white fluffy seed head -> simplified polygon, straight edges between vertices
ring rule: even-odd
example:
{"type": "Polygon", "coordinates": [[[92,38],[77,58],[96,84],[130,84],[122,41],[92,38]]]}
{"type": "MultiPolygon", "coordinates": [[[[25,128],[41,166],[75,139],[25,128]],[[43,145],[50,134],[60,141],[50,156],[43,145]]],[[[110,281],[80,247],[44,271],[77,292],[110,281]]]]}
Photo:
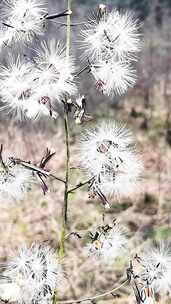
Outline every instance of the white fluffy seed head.
{"type": "Polygon", "coordinates": [[[83,40],[81,47],[84,49],[82,57],[89,60],[91,72],[95,79],[96,83],[96,88],[104,94],[109,96],[120,95],[124,94],[129,87],[133,87],[136,81],[136,72],[132,64],[136,60],[136,55],[140,50],[140,39],[138,22],[130,12],[121,12],[114,10],[110,13],[106,13],[106,8],[99,8],[99,13],[92,17],[81,32],[83,40]]]}
{"type": "Polygon", "coordinates": [[[116,61],[112,59],[106,62],[104,61],[100,61],[96,64],[91,66],[91,72],[96,82],[95,87],[96,85],[96,89],[103,93],[105,95],[111,96],[124,94],[127,90],[128,88],[133,87],[136,81],[136,72],[134,68],[128,63],[126,62],[116,61]]]}
{"type": "MultiPolygon", "coordinates": [[[[12,34],[9,28],[6,26],[2,24],[0,26],[0,50],[5,46],[6,46],[11,42],[12,38],[12,34]]],[[[0,16],[1,20],[2,18],[2,16],[0,16]]]]}
{"type": "Polygon", "coordinates": [[[58,72],[59,74],[60,69],[66,64],[65,51],[65,46],[59,41],[57,41],[54,39],[47,41],[42,41],[40,47],[40,48],[35,50],[37,56],[36,57],[36,61],[38,65],[48,67],[52,65],[58,72]]]}
{"type": "Polygon", "coordinates": [[[139,26],[137,21],[133,14],[129,12],[121,12],[114,10],[110,13],[104,13],[101,19],[96,15],[90,18],[85,27],[82,29],[81,34],[83,39],[81,47],[85,50],[83,54],[83,58],[89,58],[91,62],[100,58],[115,57],[121,59],[129,58],[133,58],[136,54],[141,48],[140,41],[139,26]]]}
{"type": "Polygon", "coordinates": [[[147,250],[145,252],[142,258],[144,269],[141,275],[143,279],[148,281],[149,285],[151,285],[153,288],[155,292],[164,293],[171,293],[171,280],[170,282],[171,274],[171,248],[169,244],[164,242],[162,242],[157,245],[153,246],[147,250]]]}
{"type": "Polygon", "coordinates": [[[153,298],[151,297],[147,297],[143,303],[146,304],[155,304],[155,302],[153,298]]]}
{"type": "Polygon", "coordinates": [[[29,102],[31,95],[32,84],[34,76],[34,68],[32,64],[28,63],[26,63],[18,57],[16,61],[14,58],[10,58],[9,62],[7,67],[3,66],[0,67],[0,85],[1,93],[0,91],[2,101],[5,105],[5,108],[11,113],[16,116],[21,117],[24,113],[25,109],[25,105],[29,102]]]}
{"type": "Polygon", "coordinates": [[[7,37],[7,42],[11,42],[12,41],[16,42],[21,41],[27,42],[31,40],[32,40],[33,36],[36,35],[41,35],[43,32],[43,22],[44,16],[47,12],[44,2],[35,0],[7,0],[5,1],[5,5],[3,8],[3,19],[6,24],[10,26],[9,28],[8,26],[8,33],[9,37],[7,37]]]}
{"type": "Polygon", "coordinates": [[[109,121],[100,123],[95,129],[91,129],[84,133],[81,140],[79,154],[80,152],[80,167],[86,172],[90,178],[94,177],[95,179],[92,186],[95,193],[100,189],[103,194],[110,197],[111,196],[119,197],[131,195],[136,190],[138,182],[142,169],[142,164],[136,152],[134,140],[131,133],[121,124],[109,121]]]}
{"type": "Polygon", "coordinates": [[[41,43],[41,47],[36,52],[36,56],[35,60],[37,64],[37,74],[38,82],[37,89],[37,94],[39,94],[39,88],[44,89],[44,95],[50,97],[52,105],[59,101],[66,96],[70,96],[76,93],[76,86],[74,81],[73,74],[75,70],[74,64],[72,58],[66,58],[65,49],[64,45],[62,45],[59,41],[53,40],[47,41],[49,42],[44,41],[41,43]]]}
{"type": "MultiPolygon", "coordinates": [[[[100,175],[100,179],[97,178],[95,182],[94,187],[95,193],[96,191],[96,187],[100,188],[101,192],[105,194],[109,197],[111,198],[113,197],[119,200],[123,197],[127,197],[132,196],[135,192],[136,194],[139,187],[139,178],[142,171],[142,164],[140,160],[136,155],[137,154],[127,153],[125,160],[121,164],[120,162],[119,167],[120,168],[115,171],[112,167],[116,165],[116,163],[114,160],[114,165],[110,166],[105,166],[100,175]]],[[[117,161],[117,166],[118,166],[118,162],[117,161]]]]}
{"type": "Polygon", "coordinates": [[[17,302],[20,296],[20,290],[19,286],[15,283],[10,283],[6,282],[8,281],[7,279],[3,281],[1,279],[0,286],[0,295],[2,300],[9,302],[17,302]]]}
{"type": "Polygon", "coordinates": [[[99,235],[96,240],[91,240],[91,242],[87,244],[86,249],[85,247],[86,254],[104,262],[105,263],[110,264],[112,263],[123,254],[127,241],[126,235],[124,231],[119,225],[116,225],[107,232],[99,231],[97,232],[99,235]]]}
{"type": "Polygon", "coordinates": [[[45,116],[56,118],[57,114],[53,108],[53,104],[54,98],[56,101],[56,73],[50,69],[42,70],[30,62],[27,62],[19,57],[16,59],[11,57],[7,66],[8,67],[2,66],[0,68],[0,90],[1,100],[4,105],[1,109],[5,111],[15,117],[19,120],[26,119],[32,119],[34,120],[40,117],[45,116]]]}
{"type": "Polygon", "coordinates": [[[7,198],[15,200],[19,200],[23,198],[24,194],[30,190],[31,186],[35,180],[31,170],[26,169],[19,165],[13,165],[8,159],[5,163],[6,169],[1,163],[0,166],[0,196],[4,198],[8,197],[7,198]]]}
{"type": "MultiPolygon", "coordinates": [[[[64,276],[63,275],[62,267],[57,258],[54,251],[47,246],[33,244],[29,249],[25,247],[21,249],[18,256],[10,261],[6,266],[4,273],[3,271],[4,279],[6,276],[9,289],[9,294],[8,292],[7,297],[11,297],[13,301],[17,301],[17,303],[26,303],[41,302],[41,303],[45,300],[51,300],[54,293],[55,289],[59,287],[62,282],[64,276]],[[11,292],[10,286],[16,286],[15,292],[11,292]]],[[[3,285],[3,281],[0,280],[0,294],[1,298],[6,297],[5,290],[5,286],[3,285]]]]}

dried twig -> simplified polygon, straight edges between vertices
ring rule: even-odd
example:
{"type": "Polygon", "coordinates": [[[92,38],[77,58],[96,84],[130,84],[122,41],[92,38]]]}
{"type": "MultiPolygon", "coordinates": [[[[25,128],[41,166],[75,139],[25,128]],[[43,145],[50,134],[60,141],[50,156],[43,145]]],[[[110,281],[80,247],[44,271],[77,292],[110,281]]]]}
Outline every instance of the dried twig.
{"type": "Polygon", "coordinates": [[[111,290],[95,296],[84,298],[85,299],[74,300],[58,301],[59,304],[69,304],[80,303],[88,301],[92,301],[97,299],[105,297],[109,295],[112,295],[113,297],[113,293],[114,293],[121,288],[126,285],[129,281],[128,279],[126,280],[118,287],[114,288],[111,290]]]}
{"type": "Polygon", "coordinates": [[[92,178],[84,182],[81,182],[74,187],[69,190],[68,193],[68,194],[73,192],[78,189],[88,184],[95,179],[94,178],[93,176],[92,178]]]}

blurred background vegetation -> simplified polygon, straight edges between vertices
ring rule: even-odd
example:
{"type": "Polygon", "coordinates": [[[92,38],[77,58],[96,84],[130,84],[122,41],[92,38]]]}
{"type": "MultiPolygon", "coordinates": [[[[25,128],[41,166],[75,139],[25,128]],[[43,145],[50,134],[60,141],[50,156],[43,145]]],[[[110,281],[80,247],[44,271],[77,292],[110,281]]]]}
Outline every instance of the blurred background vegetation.
{"type": "MultiPolygon", "coordinates": [[[[171,107],[171,0],[114,0],[104,2],[110,8],[128,9],[133,10],[142,23],[141,28],[143,46],[137,66],[137,84],[127,95],[110,99],[97,92],[95,88],[89,73],[82,74],[78,85],[80,94],[86,95],[88,111],[95,117],[95,121],[109,117],[124,122],[133,132],[137,140],[145,166],[140,193],[132,198],[119,202],[113,200],[111,209],[106,212],[105,221],[110,223],[116,217],[126,228],[130,239],[129,250],[133,255],[138,252],[151,240],[159,241],[165,239],[171,240],[171,121],[170,113],[171,107]]],[[[36,240],[47,241],[54,247],[58,246],[61,221],[61,208],[63,197],[63,189],[61,185],[52,181],[49,186],[49,193],[45,196],[35,187],[21,203],[14,203],[1,200],[0,221],[0,256],[3,261],[24,242],[28,244],[36,240]]],[[[64,147],[63,124],[61,117],[55,122],[44,120],[32,124],[28,122],[19,123],[0,112],[0,140],[3,144],[7,154],[35,162],[39,161],[46,147],[52,147],[58,152],[48,167],[62,177],[64,173],[64,166],[65,152],[64,147]]],[[[80,241],[71,236],[67,243],[67,254],[65,264],[67,274],[67,283],[60,296],[64,298],[77,298],[92,295],[111,288],[125,277],[125,270],[129,262],[124,258],[111,267],[107,268],[86,258],[82,249],[85,240],[80,241]]],[[[102,219],[103,208],[98,200],[94,201],[88,199],[86,187],[70,196],[69,215],[69,231],[77,231],[83,235],[86,230],[100,223],[102,219]]],[[[72,27],[72,52],[79,70],[83,65],[79,58],[80,53],[79,46],[80,37],[79,32],[90,13],[95,10],[100,2],[93,0],[72,0],[72,7],[73,13],[72,22],[79,24],[72,27]]],[[[71,136],[70,140],[72,153],[71,166],[75,166],[77,158],[75,153],[80,132],[89,125],[75,126],[71,118],[71,136]]],[[[55,22],[49,22],[46,35],[41,38],[53,37],[65,41],[66,26],[55,22]]],[[[120,290],[117,299],[107,298],[100,303],[120,303],[124,304],[133,303],[130,287],[120,290]]],[[[63,10],[66,6],[66,1],[49,0],[48,4],[50,13],[63,10]]],[[[71,184],[73,185],[86,178],[78,172],[71,169],[71,184]]],[[[7,57],[6,49],[1,55],[1,62],[5,62],[7,57]]],[[[29,48],[21,51],[32,55],[33,50],[29,48]]],[[[168,298],[164,298],[161,303],[171,303],[168,298]]],[[[34,48],[41,42],[35,40],[34,48]]],[[[15,50],[8,49],[9,54],[15,50]]],[[[60,20],[63,24],[66,20],[60,20]]]]}

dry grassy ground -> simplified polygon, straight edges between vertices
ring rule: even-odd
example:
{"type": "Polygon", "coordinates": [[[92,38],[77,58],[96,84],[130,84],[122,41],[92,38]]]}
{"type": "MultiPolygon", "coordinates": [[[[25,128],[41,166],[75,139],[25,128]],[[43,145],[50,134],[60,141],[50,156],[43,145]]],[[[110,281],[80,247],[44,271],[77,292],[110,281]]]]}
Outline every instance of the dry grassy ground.
{"type": "MultiPolygon", "coordinates": [[[[63,262],[66,272],[66,280],[59,296],[66,299],[84,297],[97,294],[118,285],[127,276],[125,271],[128,264],[128,257],[140,251],[150,239],[159,240],[166,238],[171,238],[171,185],[170,180],[171,148],[166,142],[165,137],[166,133],[165,124],[166,111],[163,103],[153,106],[153,110],[143,108],[141,99],[137,102],[133,100],[125,101],[124,108],[104,110],[104,105],[100,106],[96,115],[101,119],[103,109],[103,116],[124,121],[130,127],[138,141],[145,167],[140,193],[134,197],[120,202],[113,201],[111,209],[106,212],[105,221],[109,222],[115,218],[125,226],[130,240],[128,250],[122,259],[109,267],[92,262],[91,258],[86,258],[83,248],[86,237],[79,240],[73,236],[68,239],[66,245],[66,257],[63,262]],[[148,118],[148,129],[142,128],[144,124],[144,117],[148,118]],[[131,106],[135,106],[136,112],[131,115],[131,106]]],[[[54,180],[49,185],[49,192],[45,197],[36,185],[23,201],[19,203],[2,201],[0,205],[0,256],[3,261],[15,252],[24,243],[29,244],[34,241],[46,241],[56,248],[59,240],[61,220],[61,209],[63,197],[63,185],[54,180]]],[[[33,126],[22,127],[7,120],[0,127],[1,141],[4,145],[7,154],[33,161],[39,161],[46,147],[52,147],[56,150],[56,154],[49,166],[56,175],[62,177],[64,173],[64,145],[63,132],[60,121],[56,126],[33,126]]],[[[78,231],[83,237],[88,229],[102,222],[103,207],[99,201],[89,201],[86,187],[71,195],[70,194],[69,215],[69,232],[78,231]]],[[[124,304],[133,303],[131,287],[127,286],[118,291],[118,298],[107,297],[98,301],[98,303],[120,303],[124,304]]],[[[77,127],[76,131],[72,131],[71,145],[72,155],[72,166],[76,166],[77,158],[75,153],[76,147],[76,137],[82,129],[77,127]]],[[[75,169],[71,170],[72,185],[86,179],[75,169]]],[[[160,303],[168,303],[165,298],[160,303]]]]}

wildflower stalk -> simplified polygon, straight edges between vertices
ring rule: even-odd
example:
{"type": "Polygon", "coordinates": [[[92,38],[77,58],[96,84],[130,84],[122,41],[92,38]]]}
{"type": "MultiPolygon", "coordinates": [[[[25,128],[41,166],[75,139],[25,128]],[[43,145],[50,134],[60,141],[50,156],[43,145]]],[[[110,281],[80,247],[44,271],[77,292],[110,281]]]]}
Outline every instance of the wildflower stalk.
{"type": "MultiPolygon", "coordinates": [[[[65,253],[65,248],[64,246],[67,221],[68,201],[68,195],[69,181],[70,161],[70,156],[69,137],[69,128],[68,113],[68,109],[67,98],[64,103],[64,127],[65,135],[66,155],[66,165],[65,182],[64,199],[62,211],[62,227],[61,232],[60,249],[59,254],[62,259],[65,253]]],[[[70,53],[71,35],[71,18],[70,13],[67,17],[67,32],[66,51],[66,60],[70,59],[69,58],[70,53]]],[[[68,0],[68,11],[71,11],[71,0],[68,0]]]]}
{"type": "MultiPolygon", "coordinates": [[[[67,35],[66,50],[66,58],[69,59],[70,52],[71,36],[71,14],[70,14],[68,15],[67,16],[67,35]]],[[[72,12],[71,11],[71,4],[72,0],[68,0],[68,11],[72,12]]]]}
{"type": "Polygon", "coordinates": [[[65,183],[64,200],[63,217],[64,225],[66,226],[67,222],[67,218],[68,200],[68,196],[69,178],[69,174],[70,166],[69,168],[70,162],[70,155],[69,138],[69,128],[68,117],[68,113],[67,104],[65,105],[64,114],[64,118],[65,134],[66,152],[66,168],[65,183]]]}

